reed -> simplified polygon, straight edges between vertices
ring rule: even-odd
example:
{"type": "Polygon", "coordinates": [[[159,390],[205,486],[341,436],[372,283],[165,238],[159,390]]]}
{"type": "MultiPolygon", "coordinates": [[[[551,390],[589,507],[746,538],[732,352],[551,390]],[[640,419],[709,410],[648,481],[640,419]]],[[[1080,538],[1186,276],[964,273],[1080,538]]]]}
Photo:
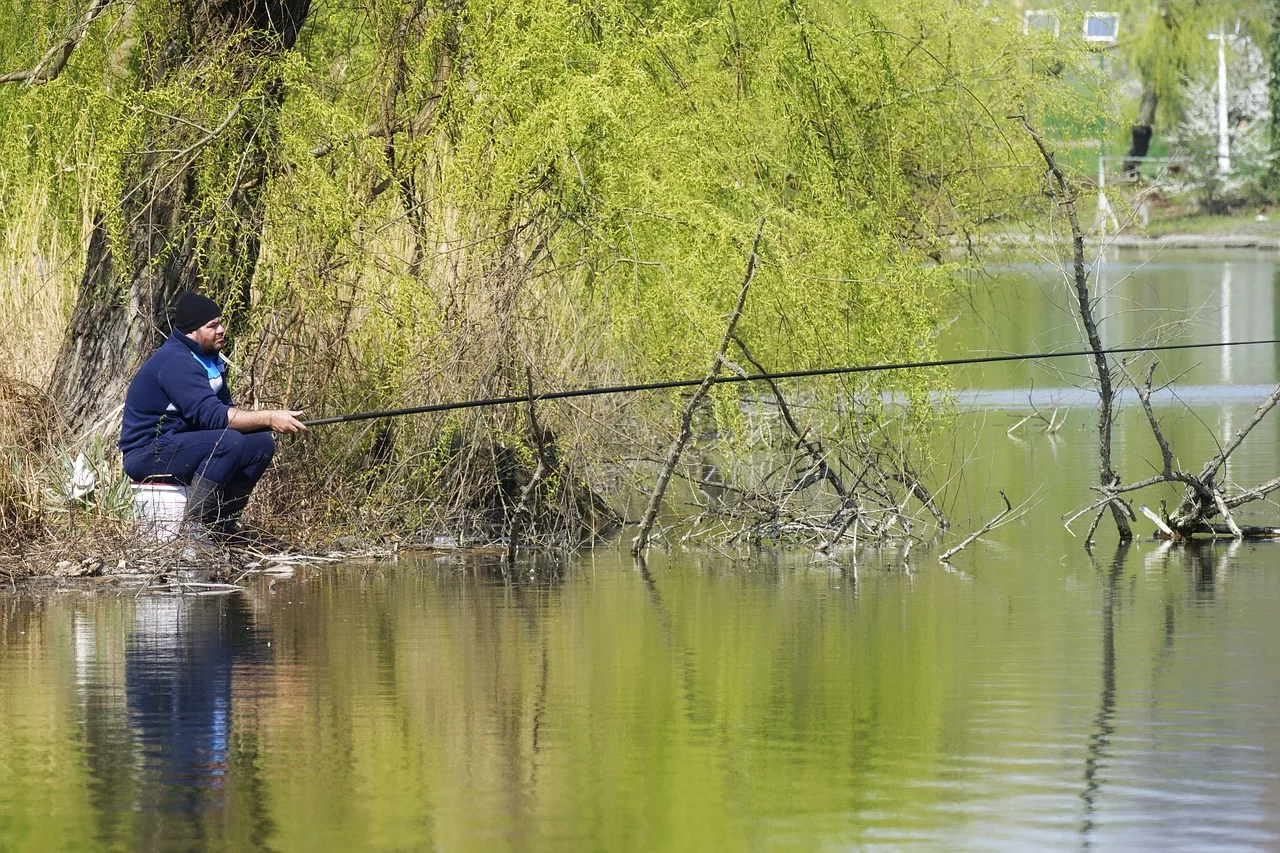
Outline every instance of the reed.
{"type": "Polygon", "coordinates": [[[14,542],[31,538],[41,533],[47,520],[46,505],[39,469],[40,454],[47,445],[52,425],[49,415],[50,410],[37,388],[25,382],[0,375],[0,541],[14,542]]]}
{"type": "Polygon", "coordinates": [[[3,226],[0,230],[0,318],[6,370],[12,380],[40,386],[47,381],[58,351],[77,283],[82,272],[84,230],[77,236],[77,228],[49,227],[58,219],[43,185],[34,184],[26,194],[12,196],[4,201],[3,226]]]}

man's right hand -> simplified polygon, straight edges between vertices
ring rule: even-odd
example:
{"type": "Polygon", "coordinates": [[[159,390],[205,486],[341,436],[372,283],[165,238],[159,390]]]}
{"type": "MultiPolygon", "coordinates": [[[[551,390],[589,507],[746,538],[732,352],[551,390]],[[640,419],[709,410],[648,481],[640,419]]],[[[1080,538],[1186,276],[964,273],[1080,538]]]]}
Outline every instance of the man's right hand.
{"type": "Polygon", "coordinates": [[[305,412],[298,410],[249,410],[232,407],[228,409],[228,426],[238,431],[248,433],[268,429],[275,433],[290,434],[306,431],[307,427],[298,420],[298,416],[305,412]]]}
{"type": "Polygon", "coordinates": [[[292,434],[304,431],[309,429],[297,418],[305,412],[298,410],[271,410],[269,414],[269,427],[273,433],[292,434]]]}

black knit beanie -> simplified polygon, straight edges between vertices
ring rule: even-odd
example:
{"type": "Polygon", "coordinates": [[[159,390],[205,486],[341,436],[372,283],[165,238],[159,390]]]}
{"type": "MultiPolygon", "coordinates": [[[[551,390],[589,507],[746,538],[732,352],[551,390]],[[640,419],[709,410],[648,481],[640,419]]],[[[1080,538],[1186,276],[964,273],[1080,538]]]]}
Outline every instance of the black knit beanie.
{"type": "Polygon", "coordinates": [[[175,303],[172,318],[173,327],[184,334],[190,333],[198,329],[210,321],[222,315],[222,310],[214,301],[202,295],[191,292],[182,294],[175,303]]]}

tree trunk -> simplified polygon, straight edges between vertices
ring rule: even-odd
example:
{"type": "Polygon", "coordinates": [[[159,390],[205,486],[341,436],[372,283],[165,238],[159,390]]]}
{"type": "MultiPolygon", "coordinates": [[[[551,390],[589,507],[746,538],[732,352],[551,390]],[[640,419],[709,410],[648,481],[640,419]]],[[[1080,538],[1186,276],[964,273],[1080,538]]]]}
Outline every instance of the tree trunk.
{"type": "MultiPolygon", "coordinates": [[[[1144,81],[1142,95],[1138,111],[1131,129],[1131,144],[1126,156],[1130,158],[1141,158],[1147,156],[1153,132],[1153,126],[1158,104],[1158,96],[1153,83],[1144,81]]],[[[1125,180],[1138,181],[1141,161],[1133,159],[1127,159],[1122,166],[1122,175],[1125,180]]]]}
{"type": "Polygon", "coordinates": [[[170,331],[166,311],[179,293],[198,289],[220,301],[233,326],[247,314],[250,283],[256,266],[263,223],[261,195],[269,167],[270,128],[281,101],[278,87],[267,86],[265,96],[240,100],[260,79],[272,58],[293,47],[311,0],[183,0],[169,22],[158,22],[142,64],[140,88],[158,88],[193,81],[192,114],[181,118],[152,111],[140,151],[122,164],[122,188],[115,228],[107,215],[99,213],[90,239],[84,273],[64,340],[55,363],[48,393],[61,409],[67,427],[77,432],[111,423],[134,371],[170,331]],[[236,175],[234,186],[225,202],[226,220],[216,228],[199,218],[204,207],[197,173],[222,169],[236,175]],[[231,55],[236,66],[228,76],[204,74],[200,70],[231,55]],[[220,117],[197,113],[205,103],[231,103],[220,117]],[[202,80],[232,80],[216,90],[197,88],[202,80]],[[234,52],[225,50],[231,40],[237,40],[234,52]]]}

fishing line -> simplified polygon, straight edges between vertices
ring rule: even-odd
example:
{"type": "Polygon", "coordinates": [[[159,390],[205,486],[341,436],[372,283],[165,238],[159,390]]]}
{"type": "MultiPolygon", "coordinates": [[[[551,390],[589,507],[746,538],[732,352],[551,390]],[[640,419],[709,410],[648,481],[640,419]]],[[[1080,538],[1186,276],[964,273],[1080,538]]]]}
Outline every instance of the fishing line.
{"type": "MultiPolygon", "coordinates": [[[[713,384],[745,383],[785,379],[997,363],[1004,362],[1046,360],[1099,354],[1106,355],[1277,344],[1280,340],[1239,341],[1123,347],[1095,351],[1090,349],[1043,353],[1032,353],[872,365],[835,367],[738,375],[731,373],[711,379],[713,384]]],[[[593,396],[696,387],[706,380],[700,378],[622,385],[594,387],[455,402],[388,410],[364,412],[302,421],[307,427],[428,413],[593,396]]]]}

